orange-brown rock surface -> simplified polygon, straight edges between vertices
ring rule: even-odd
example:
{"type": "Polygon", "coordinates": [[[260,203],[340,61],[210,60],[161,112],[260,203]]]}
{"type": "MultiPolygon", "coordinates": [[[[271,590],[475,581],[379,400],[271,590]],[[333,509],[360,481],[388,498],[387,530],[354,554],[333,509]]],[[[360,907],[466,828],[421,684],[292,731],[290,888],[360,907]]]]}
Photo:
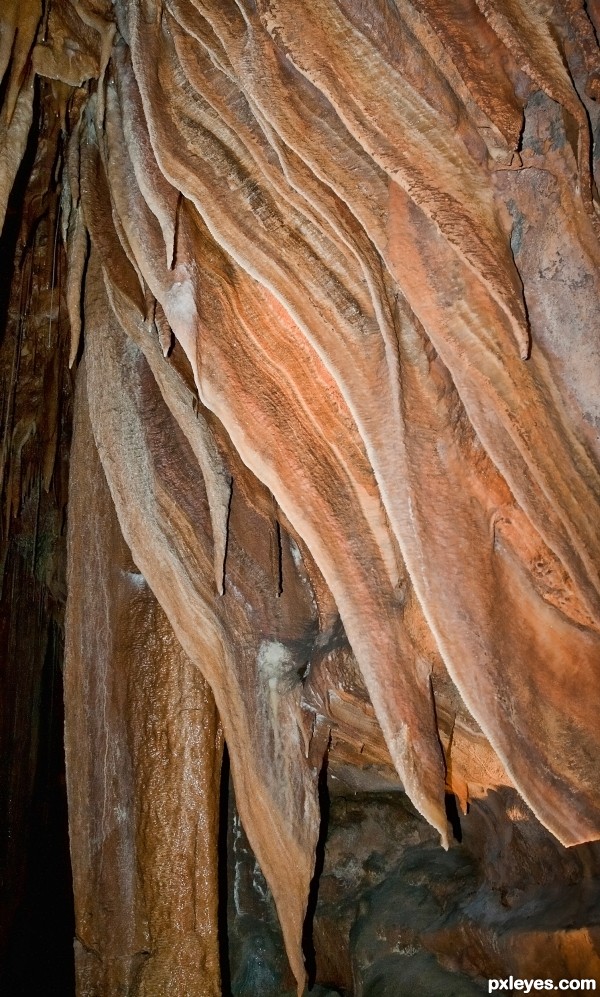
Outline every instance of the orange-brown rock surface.
{"type": "MultiPolygon", "coordinates": [[[[238,814],[270,890],[299,992],[306,982],[302,939],[320,831],[320,771],[367,789],[398,784],[447,846],[446,794],[454,794],[463,812],[488,793],[522,800],[540,849],[548,833],[568,847],[600,839],[600,474],[599,224],[594,164],[600,72],[598,5],[577,0],[394,0],[60,0],[27,0],[0,11],[0,212],[9,200],[43,96],[62,132],[55,163],[67,272],[57,294],[71,321],[70,363],[78,368],[71,478],[65,682],[67,767],[80,994],[219,994],[217,919],[218,824],[222,738],[227,742],[238,814]]],[[[485,961],[460,966],[484,976],[485,961]]]]}

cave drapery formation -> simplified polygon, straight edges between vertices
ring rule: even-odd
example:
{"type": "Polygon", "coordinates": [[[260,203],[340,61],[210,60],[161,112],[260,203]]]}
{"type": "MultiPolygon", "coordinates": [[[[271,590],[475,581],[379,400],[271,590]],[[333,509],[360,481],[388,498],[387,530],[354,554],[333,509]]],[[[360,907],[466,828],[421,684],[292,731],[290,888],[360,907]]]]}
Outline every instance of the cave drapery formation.
{"type": "MultiPolygon", "coordinates": [[[[527,812],[565,846],[600,838],[600,633],[598,234],[593,135],[598,126],[600,6],[593,0],[370,0],[5,0],[0,11],[0,212],[3,218],[20,171],[45,122],[44,155],[60,201],[49,239],[55,330],[70,326],[70,365],[77,370],[70,474],[65,677],[66,749],[80,994],[220,994],[217,858],[221,764],[226,741],[238,813],[274,899],[289,962],[301,993],[305,983],[302,937],[320,827],[319,780],[323,766],[394,770],[411,802],[448,845],[445,793],[454,794],[465,814],[470,802],[514,786],[527,812]]],[[[4,530],[27,490],[17,461],[33,425],[14,418],[14,384],[5,393],[4,530]]],[[[65,380],[68,348],[48,335],[45,386],[65,380]]],[[[42,483],[47,492],[59,449],[55,411],[44,441],[42,483]]]]}

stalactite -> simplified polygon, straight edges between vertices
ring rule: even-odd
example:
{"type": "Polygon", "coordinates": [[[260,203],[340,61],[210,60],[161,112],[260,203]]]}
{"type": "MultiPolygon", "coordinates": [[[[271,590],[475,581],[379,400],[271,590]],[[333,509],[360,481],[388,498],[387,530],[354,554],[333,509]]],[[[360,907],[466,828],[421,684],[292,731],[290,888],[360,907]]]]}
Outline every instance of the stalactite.
{"type": "MultiPolygon", "coordinates": [[[[207,684],[202,709],[212,730],[213,783],[203,768],[205,813],[214,839],[219,751],[214,700],[229,748],[238,812],[274,898],[299,993],[305,982],[302,935],[319,836],[319,770],[339,728],[343,753],[366,753],[395,770],[407,795],[447,846],[450,838],[445,793],[455,792],[464,811],[470,797],[513,787],[558,841],[571,847],[600,837],[597,775],[600,639],[598,356],[591,329],[600,290],[596,188],[591,157],[599,74],[597,5],[565,0],[543,5],[522,0],[397,1],[309,0],[88,0],[57,5],[10,4],[0,16],[0,77],[5,80],[0,120],[0,216],[4,213],[31,131],[39,79],[52,80],[61,137],[61,219],[49,214],[48,350],[66,302],[71,330],[69,366],[79,359],[80,410],[103,504],[97,518],[130,550],[150,616],[168,646],[176,670],[207,684]]],[[[83,666],[87,607],[94,601],[78,531],[95,541],[85,513],[95,500],[81,441],[74,452],[69,667],[74,677],[83,666]]],[[[153,906],[136,922],[136,883],[127,881],[133,937],[125,953],[114,949],[110,924],[81,930],[80,970],[129,989],[153,930],[153,906]],[[107,965],[89,969],[100,949],[107,965]]],[[[3,449],[4,529],[35,481],[21,469],[20,455],[38,432],[38,422],[12,415],[22,342],[19,337],[4,407],[12,428],[3,449]]],[[[105,593],[101,660],[124,703],[134,693],[117,683],[118,572],[105,535],[94,548],[105,593]]],[[[42,485],[48,489],[55,469],[61,413],[49,404],[42,433],[42,485]]],[[[92,887],[83,856],[93,838],[73,819],[78,916],[92,887]]],[[[82,703],[73,677],[66,691],[73,728],[111,701],[105,687],[82,703]]],[[[132,771],[146,772],[151,760],[123,708],[112,720],[130,746],[132,771]]],[[[213,922],[200,943],[181,927],[176,946],[208,946],[206,994],[219,991],[213,922]]],[[[73,740],[68,747],[72,801],[85,778],[96,795],[103,774],[82,773],[73,740]]],[[[168,962],[159,924],[147,979],[157,981],[168,962]]],[[[141,832],[129,808],[127,848],[134,854],[141,832]]],[[[47,367],[47,396],[57,399],[57,357],[47,367]]],[[[207,908],[216,903],[214,868],[205,882],[207,908]]],[[[143,778],[132,777],[144,806],[153,807],[143,778]]]]}

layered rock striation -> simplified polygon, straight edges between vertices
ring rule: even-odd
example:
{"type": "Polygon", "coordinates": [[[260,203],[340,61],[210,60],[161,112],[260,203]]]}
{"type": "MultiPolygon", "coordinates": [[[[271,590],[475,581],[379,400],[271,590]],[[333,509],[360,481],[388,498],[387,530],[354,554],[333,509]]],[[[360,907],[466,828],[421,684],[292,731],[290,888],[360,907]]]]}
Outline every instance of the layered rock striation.
{"type": "Polygon", "coordinates": [[[219,776],[224,735],[241,820],[274,897],[288,956],[300,990],[306,980],[301,942],[320,826],[318,784],[324,756],[331,766],[393,769],[414,806],[448,844],[447,792],[463,806],[493,790],[513,786],[540,823],[567,847],[600,838],[598,774],[600,687],[599,350],[595,327],[600,275],[592,138],[598,126],[600,15],[594,3],[467,0],[451,3],[332,0],[86,0],[51,4],[10,2],[0,15],[1,133],[0,208],[6,204],[30,135],[38,79],[50,79],[63,137],[59,164],[62,234],[69,268],[62,291],[71,326],[71,364],[78,364],[70,502],[66,682],[66,739],[81,992],[156,994],[180,969],[204,995],[220,993],[216,901],[219,776]],[[107,921],[89,914],[100,897],[107,921]]]}

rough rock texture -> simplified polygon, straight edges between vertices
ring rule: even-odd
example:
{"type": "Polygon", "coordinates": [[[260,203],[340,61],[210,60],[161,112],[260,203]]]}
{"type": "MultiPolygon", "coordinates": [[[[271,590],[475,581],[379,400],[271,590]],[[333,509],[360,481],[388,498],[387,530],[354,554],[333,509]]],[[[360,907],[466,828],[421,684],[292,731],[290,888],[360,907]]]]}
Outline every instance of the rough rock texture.
{"type": "MultiPolygon", "coordinates": [[[[86,594],[81,600],[69,600],[67,623],[66,722],[66,753],[70,784],[70,824],[77,926],[76,965],[80,988],[84,993],[127,993],[135,980],[136,994],[196,993],[208,996],[218,994],[216,855],[222,735],[212,696],[201,675],[192,669],[160,607],[133,563],[123,540],[93,439],[84,396],[78,399],[69,508],[85,528],[70,536],[68,588],[86,594]]],[[[81,378],[80,395],[86,390],[81,378]]]]}
{"type": "MultiPolygon", "coordinates": [[[[293,975],[301,992],[310,947],[306,917],[320,835],[319,773],[364,792],[401,787],[443,844],[449,843],[447,797],[486,813],[487,800],[500,800],[480,845],[512,834],[521,805],[532,849],[545,855],[549,832],[563,847],[600,838],[600,364],[596,320],[600,276],[593,137],[600,89],[597,6],[576,0],[68,0],[9,3],[0,14],[0,208],[6,203],[27,144],[39,82],[49,79],[60,127],[61,227],[67,260],[65,294],[77,371],[76,441],[71,469],[66,745],[81,993],[218,993],[217,837],[221,737],[227,742],[238,814],[272,895],[293,975]]],[[[407,981],[427,974],[442,989],[450,972],[484,978],[492,949],[505,966],[524,965],[480,926],[498,923],[490,900],[473,943],[485,956],[451,962],[448,950],[469,945],[477,868],[474,844],[459,856],[418,851],[434,900],[442,883],[458,876],[451,927],[415,950],[407,981]]],[[[375,952],[370,920],[410,877],[410,855],[402,847],[391,861],[378,900],[353,922],[351,952],[336,982],[349,988],[347,965],[392,959],[393,948],[375,952]]],[[[363,969],[352,969],[356,993],[383,993],[363,969]]],[[[430,926],[448,911],[432,899],[424,920],[430,926]]],[[[561,923],[539,917],[561,951],[561,923]]],[[[572,874],[594,877],[595,854],[572,874]]],[[[500,877],[493,890],[510,892],[510,875],[500,877]]]]}
{"type": "MultiPolygon", "coordinates": [[[[434,831],[420,817],[397,786],[384,792],[348,790],[338,778],[329,778],[330,793],[321,795],[327,827],[307,961],[318,983],[315,993],[339,993],[375,997],[425,997],[445,993],[462,997],[488,992],[487,979],[501,977],[559,979],[597,978],[600,971],[600,922],[597,843],[566,849],[543,830],[512,789],[492,792],[472,804],[449,851],[440,850],[434,831]]],[[[230,815],[228,937],[232,995],[239,997],[259,993],[265,997],[294,994],[282,955],[276,913],[270,893],[235,812],[230,815]]]]}

